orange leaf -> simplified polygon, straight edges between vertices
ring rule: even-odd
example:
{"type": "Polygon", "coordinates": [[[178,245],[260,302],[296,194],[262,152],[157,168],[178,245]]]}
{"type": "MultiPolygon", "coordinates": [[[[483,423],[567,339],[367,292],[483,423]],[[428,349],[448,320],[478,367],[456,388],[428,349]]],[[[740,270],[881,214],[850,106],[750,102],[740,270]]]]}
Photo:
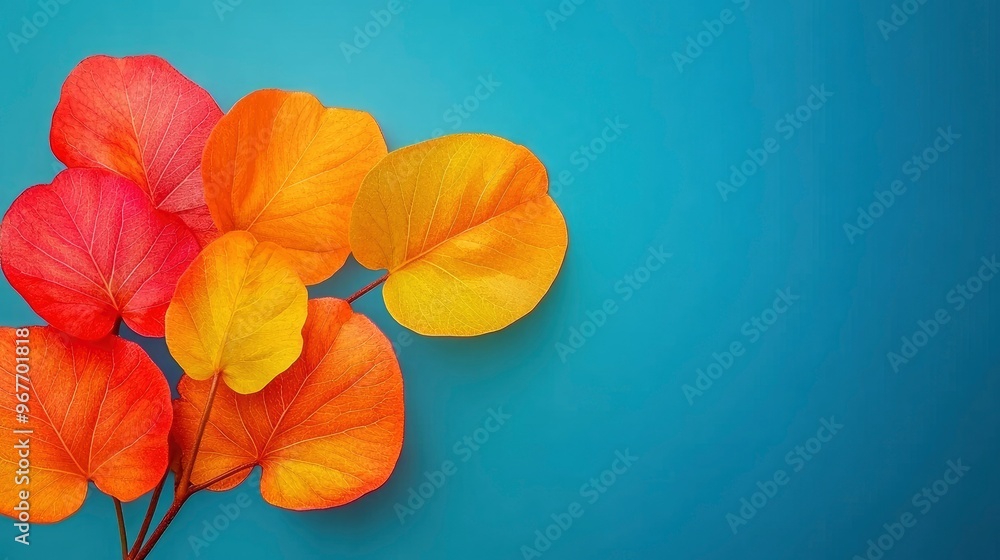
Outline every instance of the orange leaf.
{"type": "Polygon", "coordinates": [[[342,266],[349,252],[348,231],[352,207],[364,176],[388,152],[380,130],[372,115],[360,111],[324,107],[313,95],[261,89],[238,102],[213,131],[205,149],[203,171],[208,206],[221,232],[237,230],[250,231],[260,241],[271,241],[285,248],[295,260],[301,277],[308,286],[328,278],[342,266]]]}
{"type": "MultiPolygon", "coordinates": [[[[403,435],[403,388],[401,372],[389,341],[366,317],[354,313],[346,302],[329,298],[310,300],[308,318],[303,331],[305,345],[300,359],[257,394],[241,395],[220,384],[193,471],[192,483],[202,484],[245,464],[261,465],[263,472],[261,482],[262,496],[272,505],[302,511],[346,504],[381,486],[391,474],[401,450],[403,435]]],[[[183,451],[183,461],[187,462],[211,383],[183,377],[179,387],[181,398],[175,402],[176,423],[172,435],[183,451]]],[[[248,476],[246,471],[215,484],[212,490],[226,490],[239,484],[248,476]]]]}
{"type": "Polygon", "coordinates": [[[0,328],[0,453],[0,469],[6,474],[0,488],[0,513],[16,518],[18,512],[13,509],[21,500],[20,491],[28,490],[31,521],[47,523],[60,521],[77,511],[84,501],[90,480],[103,492],[124,501],[133,501],[156,486],[168,465],[168,436],[173,415],[170,405],[170,389],[162,373],[138,345],[114,336],[95,343],[82,342],[48,327],[31,327],[26,337],[13,328],[0,328]],[[28,438],[30,485],[19,485],[14,475],[21,457],[15,445],[28,438]],[[28,384],[28,424],[16,423],[18,395],[26,393],[17,383],[28,384]],[[18,375],[19,355],[28,357],[30,383],[18,375]],[[29,435],[15,434],[14,430],[33,430],[29,435]]]}
{"type": "Polygon", "coordinates": [[[69,167],[87,167],[109,169],[137,183],[158,209],[177,214],[194,233],[202,246],[218,235],[205,203],[200,168],[204,145],[212,129],[223,113],[209,93],[184,76],[163,59],[149,55],[123,58],[96,56],[85,59],[71,72],[64,85],[52,122],[51,143],[54,155],[69,167]]]}

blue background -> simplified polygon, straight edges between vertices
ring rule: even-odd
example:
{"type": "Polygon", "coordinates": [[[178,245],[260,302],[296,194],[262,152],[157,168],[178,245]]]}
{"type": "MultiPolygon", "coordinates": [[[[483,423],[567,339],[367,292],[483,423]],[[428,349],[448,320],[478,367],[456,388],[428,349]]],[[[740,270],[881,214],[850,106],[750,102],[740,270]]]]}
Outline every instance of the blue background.
{"type": "MultiPolygon", "coordinates": [[[[359,52],[348,58],[341,50],[386,2],[245,1],[220,15],[211,0],[182,0],[167,3],[71,0],[17,53],[5,41],[1,49],[0,205],[5,208],[26,186],[49,181],[59,167],[48,148],[49,123],[63,79],[88,54],[158,54],[211,92],[225,109],[254,89],[272,87],[313,92],[328,105],[365,109],[377,117],[392,149],[447,131],[487,131],[527,145],[545,162],[553,179],[565,170],[573,183],[552,188],[570,226],[571,244],[561,276],[535,312],[501,333],[470,340],[407,338],[373,292],[356,305],[396,341],[406,381],[407,439],[396,472],[383,488],[344,508],[310,514],[278,510],[261,501],[255,478],[229,494],[198,494],[169,530],[151,558],[196,557],[190,539],[243,492],[251,504],[197,556],[205,558],[516,559],[574,501],[585,511],[542,555],[554,559],[853,558],[908,511],[917,519],[884,558],[996,558],[1000,552],[997,432],[1000,413],[996,356],[998,285],[988,284],[959,312],[947,296],[1000,249],[997,188],[997,8],[985,0],[928,0],[886,39],[878,23],[892,16],[892,0],[740,2],[586,0],[558,20],[559,0],[524,2],[411,1],[359,52]],[[943,307],[952,319],[907,363],[894,372],[887,355],[943,307]],[[897,178],[908,188],[853,244],[843,228],[897,178]],[[725,201],[716,186],[770,137],[781,149],[725,201]],[[425,504],[401,522],[395,507],[448,459],[459,467],[425,504]],[[926,514],[910,500],[959,459],[971,468],[926,514]],[[500,407],[511,419],[465,462],[453,447],[500,407]],[[903,164],[933,145],[939,126],[962,136],[914,183],[903,164]],[[788,480],[734,535],[729,517],[780,469],[788,480]],[[683,389],[736,340],[746,349],[703,393],[689,398],[683,389]],[[771,306],[780,288],[800,297],[755,342],[743,326],[771,306]],[[796,473],[786,454],[806,445],[830,416],[844,427],[796,473]],[[638,459],[592,504],[580,491],[627,450],[638,459]],[[823,85],[833,94],[788,138],[775,127],[823,85]],[[717,38],[703,35],[701,52],[679,68],[675,56],[726,8],[732,11],[717,38]],[[579,154],[617,117],[627,128],[583,169],[579,154]],[[673,254],[657,271],[642,271],[651,247],[673,254]],[[597,329],[584,323],[610,299],[615,310],[597,329]],[[490,75],[499,85],[485,100],[467,101],[490,75]],[[448,110],[465,101],[478,107],[459,120],[448,110]],[[628,277],[647,280],[626,301],[628,277]],[[572,338],[581,347],[559,355],[572,338]]],[[[111,501],[92,491],[83,510],[58,526],[35,527],[31,549],[13,544],[14,528],[0,523],[0,558],[114,558],[118,545],[111,501]]],[[[351,261],[337,277],[313,290],[314,294],[346,296],[377,276],[351,261]]],[[[6,283],[0,289],[0,324],[17,325],[39,321],[6,283]]],[[[35,0],[6,0],[0,18],[0,33],[15,32],[40,9],[35,0]]],[[[173,380],[179,375],[161,340],[142,342],[173,380]]],[[[125,509],[133,533],[146,506],[142,500],[125,509]]]]}

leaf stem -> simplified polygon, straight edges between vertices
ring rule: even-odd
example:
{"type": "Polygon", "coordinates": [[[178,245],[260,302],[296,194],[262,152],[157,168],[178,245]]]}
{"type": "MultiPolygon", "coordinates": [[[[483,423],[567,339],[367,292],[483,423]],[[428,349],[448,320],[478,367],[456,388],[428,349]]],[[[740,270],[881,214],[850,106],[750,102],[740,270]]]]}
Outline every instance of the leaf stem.
{"type": "Polygon", "coordinates": [[[121,501],[117,498],[113,498],[116,511],[121,544],[122,558],[124,560],[128,560],[129,551],[127,541],[127,533],[123,513],[121,501]]]}
{"type": "Polygon", "coordinates": [[[388,277],[388,272],[381,277],[363,288],[354,294],[348,297],[345,301],[350,304],[351,303],[375,288],[376,287],[386,281],[388,277]]]}
{"type": "Polygon", "coordinates": [[[221,373],[216,373],[213,377],[209,394],[192,449],[190,458],[184,466],[180,480],[177,487],[180,494],[184,494],[188,493],[190,480],[203,436],[209,419],[210,413],[217,391],[221,376],[221,373]]]}
{"type": "Polygon", "coordinates": [[[134,560],[141,560],[145,559],[170,524],[176,516],[183,505],[192,495],[245,470],[253,468],[257,463],[248,463],[235,468],[204,483],[194,486],[189,487],[186,491],[179,490],[170,508],[152,534],[149,540],[138,553],[133,556],[134,560]]]}
{"type": "Polygon", "coordinates": [[[138,552],[144,540],[152,521],[157,506],[166,482],[169,471],[169,469],[164,474],[160,481],[153,491],[152,497],[136,540],[129,552],[129,558],[134,557],[138,552]]]}
{"type": "Polygon", "coordinates": [[[176,516],[180,509],[191,495],[190,493],[182,492],[176,495],[174,501],[165,515],[151,535],[149,539],[142,547],[138,553],[134,556],[134,560],[142,560],[146,558],[166,529],[176,516]]]}
{"type": "MultiPolygon", "coordinates": [[[[172,504],[145,544],[141,544],[141,537],[134,546],[142,546],[137,552],[133,552],[131,558],[135,560],[142,560],[146,558],[181,508],[192,495],[255,465],[254,463],[244,464],[205,483],[194,485],[190,484],[191,475],[210,415],[211,409],[220,383],[221,373],[217,373],[213,378],[210,391],[192,449],[191,455],[184,467],[181,475],[175,486],[175,496],[172,504]]],[[[158,491],[162,491],[166,478],[165,476],[158,487],[158,491]]],[[[158,493],[154,493],[154,503],[158,498],[158,493]]],[[[148,523],[144,523],[144,530],[148,528],[148,523]]],[[[155,505],[150,505],[151,511],[155,509],[155,505]]],[[[147,519],[151,518],[151,514],[147,512],[147,519]]]]}
{"type": "Polygon", "coordinates": [[[191,494],[204,490],[245,470],[252,469],[257,463],[248,463],[239,466],[202,484],[192,486],[190,489],[191,494]]]}

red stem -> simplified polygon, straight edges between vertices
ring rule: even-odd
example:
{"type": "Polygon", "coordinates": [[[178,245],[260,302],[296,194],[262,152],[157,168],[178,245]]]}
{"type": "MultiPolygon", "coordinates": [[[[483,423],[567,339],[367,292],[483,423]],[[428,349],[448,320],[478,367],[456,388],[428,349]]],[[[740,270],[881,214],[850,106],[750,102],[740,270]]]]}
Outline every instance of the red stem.
{"type": "Polygon", "coordinates": [[[141,560],[145,559],[164,532],[169,524],[176,516],[182,506],[190,496],[190,494],[178,494],[167,513],[150,536],[149,540],[145,544],[134,558],[136,560],[141,560]]]}
{"type": "Polygon", "coordinates": [[[192,494],[204,490],[245,470],[251,469],[256,466],[256,463],[248,463],[235,468],[204,483],[192,486],[189,493],[192,494]]]}
{"type": "Polygon", "coordinates": [[[135,542],[129,553],[129,558],[133,558],[137,553],[142,545],[149,528],[164,487],[169,472],[167,470],[154,490],[144,519],[135,542]]]}
{"type": "Polygon", "coordinates": [[[121,501],[117,498],[113,498],[117,519],[119,531],[119,535],[121,544],[122,560],[128,560],[128,556],[127,533],[123,513],[121,501]]]}
{"type": "Polygon", "coordinates": [[[134,557],[137,560],[145,558],[162,535],[166,528],[192,493],[190,490],[189,483],[194,464],[208,421],[220,379],[221,373],[216,373],[213,377],[209,395],[203,413],[192,450],[191,456],[183,468],[181,476],[175,485],[175,498],[168,511],[146,543],[134,557]]]}
{"type": "Polygon", "coordinates": [[[170,524],[176,516],[186,501],[194,494],[206,489],[215,484],[231,477],[243,471],[254,467],[257,463],[248,463],[235,468],[204,483],[190,487],[185,491],[178,493],[169,510],[151,535],[149,540],[133,558],[136,560],[141,560],[145,559],[170,524]]]}
{"type": "Polygon", "coordinates": [[[363,288],[354,294],[348,297],[345,301],[350,304],[351,303],[375,288],[376,287],[384,282],[388,277],[388,273],[387,273],[381,277],[363,288]]]}
{"type": "Polygon", "coordinates": [[[193,468],[197,457],[202,439],[209,419],[210,413],[217,391],[221,376],[221,373],[216,373],[213,377],[209,394],[200,424],[197,432],[190,459],[184,467],[178,486],[182,493],[187,493],[193,468]]]}

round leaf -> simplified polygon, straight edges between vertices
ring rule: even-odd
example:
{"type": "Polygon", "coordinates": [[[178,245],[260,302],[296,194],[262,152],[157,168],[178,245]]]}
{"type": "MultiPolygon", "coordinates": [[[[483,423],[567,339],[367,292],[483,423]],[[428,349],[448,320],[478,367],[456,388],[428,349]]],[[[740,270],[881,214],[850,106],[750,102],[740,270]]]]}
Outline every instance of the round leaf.
{"type": "Polygon", "coordinates": [[[31,327],[27,336],[18,336],[16,329],[0,327],[0,467],[9,476],[0,487],[0,513],[16,519],[20,491],[28,490],[31,521],[47,523],[60,521],[77,511],[83,503],[91,480],[103,492],[124,501],[133,501],[154,488],[168,467],[169,437],[172,415],[170,389],[162,373],[138,345],[114,336],[95,343],[82,342],[48,327],[31,327]],[[30,487],[14,482],[20,458],[18,445],[28,439],[30,487]],[[16,422],[18,395],[26,393],[17,383],[28,386],[27,423],[16,422]],[[27,363],[31,368],[26,377],[17,378],[18,366],[27,363]],[[18,354],[18,348],[27,348],[27,354],[18,354]],[[27,361],[16,361],[18,356],[27,356],[27,361]],[[27,435],[14,430],[31,430],[27,435]]]}
{"type": "Polygon", "coordinates": [[[159,337],[164,335],[164,315],[178,279],[199,251],[197,240],[177,217],[156,210],[135,183],[109,172],[93,169],[68,169],[59,174],[51,184],[29,188],[16,199],[0,227],[0,259],[4,273],[12,285],[38,314],[53,326],[78,338],[97,340],[109,334],[120,316],[135,331],[143,336],[159,337]]]}
{"type": "MultiPolygon", "coordinates": [[[[253,395],[240,395],[223,387],[219,387],[192,475],[192,483],[205,483],[245,464],[262,466],[261,493],[272,505],[295,510],[326,508],[345,504],[381,486],[390,476],[400,453],[403,440],[404,409],[402,376],[390,342],[366,317],[354,313],[345,301],[326,298],[309,301],[309,316],[304,329],[305,348],[296,363],[262,391],[253,395]]],[[[182,451],[182,461],[187,461],[208,395],[210,383],[183,378],[179,387],[181,398],[175,402],[176,419],[173,436],[182,451]]],[[[227,490],[244,481],[249,470],[217,483],[212,490],[227,490]]]]}
{"type": "Polygon", "coordinates": [[[364,180],[352,213],[351,244],[358,262],[370,269],[388,269],[383,295],[389,312],[401,324],[424,335],[473,336],[502,329],[532,310],[552,285],[565,255],[568,240],[565,220],[547,191],[548,179],[542,163],[527,149],[495,136],[464,134],[443,137],[393,152],[383,159],[364,180]]]}
{"type": "Polygon", "coordinates": [[[259,243],[248,232],[230,232],[208,245],[180,278],[174,297],[166,313],[166,341],[170,352],[187,375],[195,379],[208,379],[219,373],[227,385],[239,393],[256,393],[298,358],[302,347],[301,331],[307,315],[307,291],[286,253],[277,245],[267,242],[259,243]]]}
{"type": "Polygon", "coordinates": [[[346,109],[326,108],[312,95],[274,90],[263,90],[252,93],[238,102],[213,131],[206,147],[203,166],[207,202],[216,223],[223,232],[238,230],[250,231],[258,240],[274,242],[289,251],[304,282],[310,286],[327,279],[343,265],[349,253],[348,232],[351,208],[365,174],[386,154],[386,146],[378,125],[368,113],[346,109]]]}
{"type": "Polygon", "coordinates": [[[137,183],[157,208],[179,215],[203,245],[218,236],[205,202],[200,170],[202,153],[209,134],[222,115],[222,111],[208,93],[158,56],[120,57],[96,56],[85,59],[71,72],[64,85],[52,122],[51,145],[55,156],[69,167],[84,167],[109,169],[137,183]]]}

